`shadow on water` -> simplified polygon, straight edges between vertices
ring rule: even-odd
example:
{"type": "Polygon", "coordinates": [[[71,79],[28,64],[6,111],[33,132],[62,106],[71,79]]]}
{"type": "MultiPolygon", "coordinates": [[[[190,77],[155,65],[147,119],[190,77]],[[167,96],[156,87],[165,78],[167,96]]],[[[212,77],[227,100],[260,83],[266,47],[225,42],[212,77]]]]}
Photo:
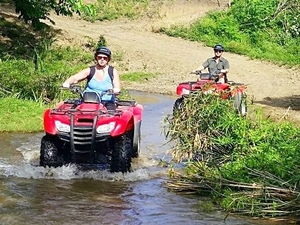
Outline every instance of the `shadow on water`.
{"type": "Polygon", "coordinates": [[[60,168],[45,168],[38,166],[40,140],[44,133],[32,134],[0,134],[0,224],[8,225],[21,224],[25,225],[38,224],[122,224],[137,225],[144,224],[148,225],[157,224],[204,224],[225,224],[229,225],[268,224],[272,223],[240,218],[230,216],[224,221],[225,214],[221,212],[202,212],[197,210],[195,204],[201,204],[202,199],[190,196],[178,195],[168,191],[164,188],[163,183],[167,178],[166,174],[168,169],[158,166],[160,159],[169,157],[169,146],[161,133],[162,121],[165,115],[171,112],[175,97],[150,94],[139,92],[131,92],[133,97],[144,106],[144,112],[142,126],[142,142],[140,158],[133,162],[134,172],[125,174],[117,173],[112,174],[104,170],[81,171],[75,166],[64,166],[60,168]]]}

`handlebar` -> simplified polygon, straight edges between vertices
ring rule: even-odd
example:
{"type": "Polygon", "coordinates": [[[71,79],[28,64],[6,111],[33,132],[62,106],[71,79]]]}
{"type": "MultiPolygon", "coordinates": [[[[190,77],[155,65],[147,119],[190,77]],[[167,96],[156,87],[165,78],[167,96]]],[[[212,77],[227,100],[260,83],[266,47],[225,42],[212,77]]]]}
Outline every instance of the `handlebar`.
{"type": "Polygon", "coordinates": [[[219,79],[219,74],[214,73],[216,72],[212,73],[203,73],[199,70],[196,70],[196,71],[191,72],[191,74],[195,74],[198,75],[200,80],[209,80],[218,81],[219,79]]]}
{"type": "Polygon", "coordinates": [[[201,70],[195,70],[197,71],[192,71],[191,74],[201,75],[202,74],[201,70]]]}
{"type": "MultiPolygon", "coordinates": [[[[73,93],[78,93],[82,95],[83,93],[82,87],[80,85],[76,84],[71,84],[69,88],[65,87],[61,87],[61,89],[68,90],[69,90],[73,93]]],[[[107,89],[109,90],[102,91],[100,95],[101,97],[106,94],[110,95],[114,95],[115,94],[113,89],[107,89]]]]}
{"type": "Polygon", "coordinates": [[[70,85],[69,90],[73,93],[82,93],[82,91],[81,86],[77,85],[70,85]]]}

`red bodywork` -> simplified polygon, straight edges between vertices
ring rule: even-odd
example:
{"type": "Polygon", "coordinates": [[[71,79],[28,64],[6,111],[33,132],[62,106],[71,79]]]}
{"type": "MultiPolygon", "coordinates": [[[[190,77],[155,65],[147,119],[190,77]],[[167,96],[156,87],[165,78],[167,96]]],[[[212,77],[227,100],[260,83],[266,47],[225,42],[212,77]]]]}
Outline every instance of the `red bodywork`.
{"type": "Polygon", "coordinates": [[[142,105],[138,104],[126,105],[119,105],[116,110],[117,111],[111,112],[107,111],[105,107],[101,104],[89,103],[82,103],[74,108],[74,104],[67,103],[61,102],[53,109],[47,109],[44,113],[44,128],[45,132],[49,134],[54,135],[58,134],[58,130],[57,130],[55,125],[55,121],[59,121],[64,124],[70,125],[71,121],[71,115],[74,119],[73,121],[75,127],[82,126],[92,126],[95,116],[98,116],[96,123],[96,128],[101,125],[108,124],[111,122],[115,122],[114,129],[110,132],[110,136],[117,136],[122,134],[130,130],[134,129],[134,124],[141,122],[142,118],[142,113],[143,109],[142,105]]]}
{"type": "Polygon", "coordinates": [[[218,83],[212,80],[199,79],[198,81],[188,82],[184,82],[179,84],[176,89],[176,94],[179,96],[183,96],[195,91],[201,90],[201,91],[209,93],[215,93],[220,94],[220,95],[223,99],[227,99],[236,95],[236,93],[240,92],[244,92],[245,88],[247,87],[241,84],[231,83],[218,83]]]}

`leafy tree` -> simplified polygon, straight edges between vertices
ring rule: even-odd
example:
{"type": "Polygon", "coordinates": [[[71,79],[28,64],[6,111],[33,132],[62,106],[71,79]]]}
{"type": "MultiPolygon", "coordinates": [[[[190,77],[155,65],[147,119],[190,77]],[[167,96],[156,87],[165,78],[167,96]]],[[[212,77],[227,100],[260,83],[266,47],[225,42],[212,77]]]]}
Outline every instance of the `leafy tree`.
{"type": "Polygon", "coordinates": [[[56,14],[61,15],[71,16],[75,13],[79,14],[83,13],[91,15],[95,15],[95,10],[93,4],[83,4],[82,0],[58,0],[60,1],[54,0],[12,0],[16,10],[16,12],[20,14],[18,18],[22,19],[26,22],[31,22],[33,27],[38,28],[43,24],[40,20],[42,19],[47,20],[54,24],[54,22],[49,16],[51,11],[54,10],[56,14]]]}

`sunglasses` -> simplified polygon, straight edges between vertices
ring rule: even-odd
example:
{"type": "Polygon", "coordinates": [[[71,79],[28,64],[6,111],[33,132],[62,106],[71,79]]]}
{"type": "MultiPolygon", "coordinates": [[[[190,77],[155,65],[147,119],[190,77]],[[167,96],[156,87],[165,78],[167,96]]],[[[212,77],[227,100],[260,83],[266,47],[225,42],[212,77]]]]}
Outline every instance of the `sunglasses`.
{"type": "Polygon", "coordinates": [[[108,59],[108,57],[106,56],[97,56],[96,58],[97,60],[101,60],[102,59],[107,61],[108,59]]]}

